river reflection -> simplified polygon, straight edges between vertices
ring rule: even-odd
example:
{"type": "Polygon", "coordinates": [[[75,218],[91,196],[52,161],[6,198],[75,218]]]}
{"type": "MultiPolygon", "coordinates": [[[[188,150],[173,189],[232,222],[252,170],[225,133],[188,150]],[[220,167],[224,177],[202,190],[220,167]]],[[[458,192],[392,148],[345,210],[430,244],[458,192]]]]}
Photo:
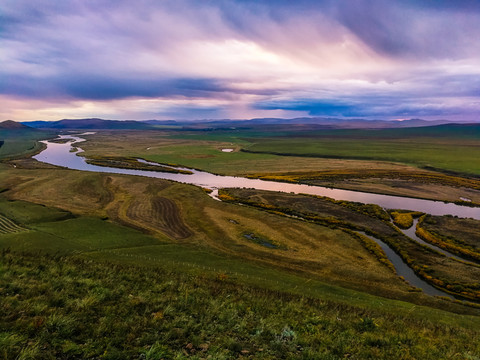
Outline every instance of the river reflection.
{"type": "Polygon", "coordinates": [[[39,161],[72,169],[86,171],[135,175],[171,180],[183,183],[196,185],[214,190],[221,188],[235,187],[244,188],[250,188],[291,193],[300,193],[330,197],[337,200],[343,200],[375,204],[387,209],[405,209],[424,212],[434,215],[454,215],[465,218],[471,217],[480,221],[480,208],[471,207],[437,201],[385,195],[337,189],[301,184],[293,184],[240,177],[215,175],[207,172],[189,169],[193,173],[189,175],[129,169],[121,169],[87,164],[83,157],[76,155],[82,151],[80,148],[77,152],[71,152],[72,145],[84,141],[84,139],[69,135],[60,135],[64,139],[72,139],[70,143],[63,144],[44,141],[47,146],[45,150],[33,157],[39,161]]]}

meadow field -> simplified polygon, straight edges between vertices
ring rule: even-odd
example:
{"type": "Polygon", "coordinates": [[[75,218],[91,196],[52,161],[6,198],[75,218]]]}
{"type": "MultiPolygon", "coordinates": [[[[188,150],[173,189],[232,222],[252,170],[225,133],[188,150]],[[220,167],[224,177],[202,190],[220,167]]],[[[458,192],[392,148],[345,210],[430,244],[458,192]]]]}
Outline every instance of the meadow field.
{"type": "Polygon", "coordinates": [[[41,150],[44,145],[37,141],[53,137],[55,137],[55,133],[44,131],[40,131],[33,129],[8,130],[0,128],[0,139],[1,143],[0,150],[0,159],[16,159],[28,156],[41,150]]]}
{"type": "Polygon", "coordinates": [[[244,176],[273,180],[304,183],[329,187],[455,202],[465,198],[480,205],[480,180],[474,175],[480,173],[479,162],[480,136],[477,128],[462,127],[458,128],[428,127],[426,128],[369,130],[334,130],[312,131],[287,130],[267,131],[255,128],[251,129],[204,131],[132,131],[128,132],[106,131],[90,136],[90,140],[83,145],[86,157],[134,156],[160,163],[195,168],[218,174],[244,176]],[[234,152],[221,152],[228,147],[234,152]],[[453,135],[447,136],[450,130],[453,135]]]}
{"type": "MultiPolygon", "coordinates": [[[[108,359],[256,358],[261,359],[295,358],[312,359],[363,358],[435,359],[446,358],[476,359],[480,354],[478,344],[470,340],[480,335],[479,321],[480,309],[475,303],[479,290],[480,266],[452,260],[419,245],[391,227],[389,214],[378,207],[312,197],[228,188],[221,193],[222,202],[212,198],[201,188],[154,178],[75,171],[43,164],[28,157],[39,149],[30,145],[31,138],[17,138],[16,151],[0,154],[0,242],[1,302],[4,313],[0,333],[0,355],[6,359],[95,358],[108,359]],[[458,300],[428,296],[399,277],[381,249],[351,230],[360,230],[385,240],[423,279],[455,296],[458,300]]],[[[341,185],[349,172],[372,187],[390,173],[410,184],[396,190],[414,192],[413,182],[420,188],[415,195],[422,197],[421,189],[436,186],[429,196],[443,199],[448,190],[474,199],[478,191],[476,179],[423,169],[413,162],[405,163],[382,159],[364,160],[251,153],[240,151],[278,142],[283,133],[265,139],[265,133],[219,133],[214,134],[156,131],[103,131],[85,137],[89,140],[80,144],[87,158],[121,161],[130,167],[136,157],[171,165],[183,165],[223,174],[263,177],[324,172],[310,181],[324,180],[341,185]],[[235,149],[230,153],[220,151],[225,148],[235,149]]],[[[435,236],[439,245],[473,255],[478,254],[478,220],[426,216],[417,227],[435,236]]],[[[300,177],[281,180],[301,182],[309,177],[300,177]]]]}

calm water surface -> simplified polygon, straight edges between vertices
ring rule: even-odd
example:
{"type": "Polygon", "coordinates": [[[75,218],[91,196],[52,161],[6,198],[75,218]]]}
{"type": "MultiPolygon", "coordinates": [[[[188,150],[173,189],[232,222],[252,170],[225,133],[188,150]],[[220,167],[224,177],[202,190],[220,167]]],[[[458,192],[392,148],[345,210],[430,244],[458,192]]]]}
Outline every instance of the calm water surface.
{"type": "Polygon", "coordinates": [[[429,243],[425,241],[416,235],[416,227],[419,220],[420,219],[414,219],[413,225],[408,229],[403,229],[396,227],[407,236],[422,244],[427,246],[449,257],[456,258],[454,259],[470,262],[454,254],[450,253],[450,252],[439,247],[429,243]]]}
{"type": "Polygon", "coordinates": [[[380,246],[387,256],[393,265],[398,275],[404,277],[405,280],[412,285],[423,290],[427,294],[433,296],[443,296],[447,297],[452,298],[452,296],[434,287],[416,275],[414,271],[405,263],[402,258],[398,255],[386,244],[380,240],[363,232],[359,232],[374,241],[380,246]]]}
{"type": "Polygon", "coordinates": [[[183,183],[196,185],[214,190],[231,187],[241,187],[292,193],[300,193],[330,197],[337,200],[343,200],[374,204],[389,209],[405,209],[419,211],[435,215],[454,215],[465,218],[469,217],[480,220],[480,208],[471,207],[437,201],[385,195],[337,189],[299,184],[293,184],[231,176],[215,175],[207,172],[190,169],[192,175],[182,174],[177,174],[140,170],[112,168],[87,164],[83,157],[76,155],[82,151],[80,148],[77,152],[71,152],[72,145],[84,141],[84,139],[69,135],[62,135],[61,138],[73,140],[69,143],[61,144],[44,141],[47,146],[45,150],[33,157],[39,161],[72,169],[96,172],[124,174],[150,177],[171,180],[183,183]]]}

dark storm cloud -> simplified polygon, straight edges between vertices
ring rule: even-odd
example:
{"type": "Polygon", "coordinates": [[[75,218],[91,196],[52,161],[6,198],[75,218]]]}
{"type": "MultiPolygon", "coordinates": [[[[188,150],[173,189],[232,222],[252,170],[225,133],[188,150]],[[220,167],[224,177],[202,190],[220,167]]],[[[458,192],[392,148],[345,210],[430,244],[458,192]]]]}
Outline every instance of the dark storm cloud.
{"type": "Polygon", "coordinates": [[[342,101],[337,101],[333,100],[329,101],[325,100],[307,99],[297,99],[299,100],[275,101],[269,101],[256,104],[254,108],[265,110],[284,110],[305,111],[312,116],[320,116],[324,115],[335,116],[357,116],[358,111],[355,105],[346,103],[342,101]]]}
{"type": "Polygon", "coordinates": [[[413,1],[401,2],[362,0],[352,1],[340,0],[334,11],[336,18],[362,41],[376,51],[392,57],[435,58],[446,58],[457,59],[469,54],[478,54],[480,48],[477,42],[471,40],[480,35],[480,25],[479,18],[480,8],[478,1],[413,1]]]}
{"type": "Polygon", "coordinates": [[[475,112],[478,111],[479,104],[470,104],[468,107],[455,105],[444,101],[444,98],[431,98],[426,95],[416,97],[411,94],[371,94],[354,95],[347,97],[341,97],[329,99],[307,98],[291,100],[267,101],[258,103],[254,105],[257,109],[302,111],[306,112],[310,116],[362,117],[380,118],[391,117],[418,117],[422,116],[428,118],[432,117],[456,115],[463,113],[475,112]]]}
{"type": "Polygon", "coordinates": [[[216,97],[220,93],[225,93],[231,91],[214,79],[172,79],[168,80],[162,79],[158,80],[150,79],[126,79],[101,76],[92,77],[88,76],[71,76],[59,77],[54,79],[25,77],[19,76],[10,78],[8,82],[0,84],[0,93],[31,96],[32,97],[59,97],[64,96],[95,100],[102,100],[117,99],[129,97],[173,97],[177,96],[190,97],[216,97]]]}
{"type": "Polygon", "coordinates": [[[172,97],[179,96],[196,98],[199,97],[214,97],[219,95],[214,93],[223,93],[229,91],[215,80],[203,79],[175,79],[169,80],[135,79],[107,78],[96,78],[70,79],[62,80],[59,84],[69,95],[80,98],[101,100],[132,97],[172,97]]]}

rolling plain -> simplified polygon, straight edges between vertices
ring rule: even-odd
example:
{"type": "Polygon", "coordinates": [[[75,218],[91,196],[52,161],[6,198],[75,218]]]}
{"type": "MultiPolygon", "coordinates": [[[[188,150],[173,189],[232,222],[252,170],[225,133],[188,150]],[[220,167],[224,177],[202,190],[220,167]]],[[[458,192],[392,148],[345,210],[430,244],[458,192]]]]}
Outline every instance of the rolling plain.
{"type": "MultiPolygon", "coordinates": [[[[0,196],[1,300],[5,315],[0,321],[0,353],[5,359],[78,358],[126,359],[239,358],[275,359],[280,358],[329,359],[347,358],[422,359],[478,359],[480,347],[474,340],[480,333],[480,220],[414,213],[415,209],[394,209],[299,194],[280,193],[250,189],[221,189],[217,200],[201,187],[147,177],[78,171],[42,163],[30,158],[44,147],[38,140],[55,138],[58,130],[2,129],[0,139],[6,139],[0,150],[0,196]],[[400,277],[384,251],[364,233],[382,240],[422,279],[447,296],[429,296],[400,277]],[[400,230],[417,219],[416,232],[424,241],[464,259],[459,261],[409,238],[400,230]]],[[[99,165],[146,166],[134,161],[138,158],[172,167],[181,166],[213,173],[452,202],[471,207],[480,206],[480,133],[475,126],[443,125],[434,127],[374,130],[318,130],[258,127],[233,129],[199,129],[98,130],[79,145],[83,156],[99,165]]]]}

